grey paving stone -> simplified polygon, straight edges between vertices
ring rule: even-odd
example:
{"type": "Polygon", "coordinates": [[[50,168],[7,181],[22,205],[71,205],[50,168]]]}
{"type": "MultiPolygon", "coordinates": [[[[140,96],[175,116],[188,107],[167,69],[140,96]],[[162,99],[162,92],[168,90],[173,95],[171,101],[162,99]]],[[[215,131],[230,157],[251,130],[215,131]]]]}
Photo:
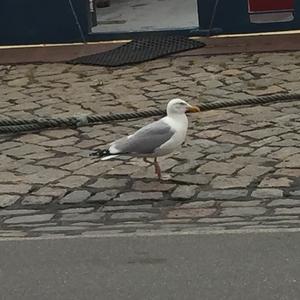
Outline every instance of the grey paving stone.
{"type": "Polygon", "coordinates": [[[118,188],[125,187],[128,183],[128,179],[123,179],[111,178],[109,179],[99,178],[95,183],[90,185],[91,187],[98,188],[103,188],[101,189],[110,188],[118,188]]]}
{"type": "Polygon", "coordinates": [[[7,85],[8,84],[10,86],[26,86],[24,85],[28,84],[29,80],[27,77],[22,77],[24,78],[19,78],[14,80],[8,81],[7,85]]]}
{"type": "Polygon", "coordinates": [[[0,146],[0,150],[2,151],[8,149],[17,147],[21,145],[21,143],[13,141],[10,141],[6,142],[2,142],[0,146]]]}
{"type": "Polygon", "coordinates": [[[258,177],[269,172],[273,169],[272,167],[268,167],[252,165],[247,165],[247,166],[239,171],[238,174],[248,176],[258,177]]]}
{"type": "Polygon", "coordinates": [[[295,190],[297,191],[292,191],[291,190],[290,195],[295,196],[300,196],[300,190],[295,190]]]}
{"type": "Polygon", "coordinates": [[[65,195],[67,191],[66,189],[53,187],[49,186],[45,186],[47,187],[43,187],[38,190],[33,192],[33,194],[38,195],[47,196],[60,197],[65,195]]]}
{"type": "Polygon", "coordinates": [[[133,190],[142,191],[157,191],[159,192],[168,191],[174,188],[175,186],[175,184],[164,183],[158,182],[151,182],[135,181],[132,187],[133,190]]]}
{"type": "Polygon", "coordinates": [[[23,231],[13,230],[3,230],[5,231],[0,231],[0,237],[23,237],[27,235],[27,233],[23,231]]]}
{"type": "MultiPolygon", "coordinates": [[[[13,224],[6,225],[7,227],[12,228],[18,227],[19,228],[23,228],[23,230],[29,230],[33,228],[35,228],[41,226],[41,223],[18,223],[17,225],[13,224]]],[[[55,221],[51,222],[51,220],[48,222],[43,222],[42,225],[44,226],[48,226],[48,225],[50,226],[55,225],[55,221]]]]}
{"type": "MultiPolygon", "coordinates": [[[[77,170],[79,169],[87,166],[91,164],[92,164],[92,162],[90,158],[83,158],[81,159],[77,160],[69,164],[62,166],[62,168],[71,171],[77,170]]],[[[77,152],[77,149],[75,149],[75,152],[77,152]]]]}
{"type": "Polygon", "coordinates": [[[237,133],[249,130],[249,127],[246,126],[241,124],[227,124],[229,125],[222,126],[222,130],[233,132],[239,132],[237,133]]]}
{"type": "MultiPolygon", "coordinates": [[[[85,228],[86,227],[74,226],[46,226],[44,227],[40,227],[32,229],[31,231],[36,232],[60,232],[73,231],[84,230],[85,228]]],[[[52,235],[51,237],[53,237],[52,235]]]]}
{"type": "Polygon", "coordinates": [[[107,172],[107,174],[112,175],[118,175],[116,176],[123,175],[130,175],[136,172],[137,172],[137,166],[129,164],[125,164],[127,165],[121,165],[114,167],[111,171],[107,172]]]}
{"type": "Polygon", "coordinates": [[[82,233],[81,235],[83,236],[92,237],[96,237],[108,235],[111,236],[115,234],[117,235],[123,232],[121,231],[123,230],[95,230],[91,231],[87,231],[82,233]]]}
{"type": "Polygon", "coordinates": [[[208,80],[210,81],[205,81],[201,82],[208,88],[212,88],[210,89],[215,88],[213,89],[223,86],[223,85],[220,81],[216,80],[208,80]]]}
{"type": "MultiPolygon", "coordinates": [[[[300,140],[300,134],[292,133],[289,133],[282,135],[282,138],[287,139],[291,139],[300,140]]],[[[296,115],[298,119],[300,117],[298,116],[300,115],[296,114],[297,115],[293,114],[295,117],[296,115]]],[[[293,104],[292,109],[294,105],[295,107],[295,104],[293,104]]],[[[286,116],[286,115],[287,114],[283,115],[286,116]]],[[[290,116],[291,116],[291,115],[287,115],[290,116]]]]}
{"type": "Polygon", "coordinates": [[[280,138],[276,136],[270,136],[272,137],[268,137],[260,140],[256,142],[251,143],[250,146],[253,147],[260,147],[271,144],[275,142],[280,141],[280,138]]]}
{"type": "Polygon", "coordinates": [[[289,187],[293,182],[294,181],[286,177],[275,178],[269,177],[265,177],[258,186],[261,187],[270,188],[275,187],[273,188],[282,187],[289,187]]]}
{"type": "Polygon", "coordinates": [[[105,206],[102,208],[100,208],[100,211],[106,212],[121,211],[125,211],[132,210],[130,211],[145,210],[153,208],[151,204],[140,204],[138,205],[119,205],[109,206],[105,206]]]}
{"type": "Polygon", "coordinates": [[[173,181],[197,185],[204,185],[208,184],[211,180],[213,176],[212,175],[202,174],[195,174],[191,175],[189,174],[186,174],[182,175],[178,175],[172,178],[173,181]]]}
{"type": "Polygon", "coordinates": [[[42,171],[36,173],[25,175],[23,181],[24,179],[24,182],[32,184],[47,184],[51,182],[53,182],[59,179],[68,175],[69,173],[70,172],[63,171],[56,168],[47,168],[49,169],[40,170],[42,171]]]}
{"type": "Polygon", "coordinates": [[[297,224],[296,225],[300,224],[300,220],[279,220],[281,221],[276,221],[272,222],[272,224],[276,224],[279,225],[284,224],[293,225],[297,224]]]}
{"type": "Polygon", "coordinates": [[[299,217],[295,216],[256,216],[258,217],[254,217],[253,220],[264,221],[272,221],[276,220],[291,219],[296,219],[299,217]]]}
{"type": "Polygon", "coordinates": [[[63,214],[60,219],[62,221],[97,221],[101,220],[104,216],[106,214],[99,212],[94,212],[90,213],[71,213],[63,214]]]}
{"type": "Polygon", "coordinates": [[[157,180],[157,175],[155,173],[153,168],[151,167],[145,168],[147,167],[140,167],[142,168],[138,168],[135,172],[130,175],[130,177],[134,180],[140,179],[141,180],[146,179],[157,180]]]}
{"type": "Polygon", "coordinates": [[[143,212],[125,212],[123,213],[114,213],[111,215],[111,219],[116,220],[134,219],[149,219],[157,217],[157,215],[153,213],[143,212]]]}
{"type": "MultiPolygon", "coordinates": [[[[187,173],[191,171],[191,170],[196,168],[195,163],[195,161],[194,160],[183,164],[180,164],[172,168],[172,172],[177,173],[187,173]]],[[[198,154],[196,154],[196,155],[198,159],[198,154]]],[[[200,158],[200,155],[199,156],[200,158]]]]}
{"type": "Polygon", "coordinates": [[[244,71],[237,69],[228,69],[226,70],[221,73],[222,75],[235,76],[239,75],[244,74],[244,71]]]}
{"type": "Polygon", "coordinates": [[[152,201],[163,199],[163,194],[160,192],[126,192],[121,194],[114,200],[117,201],[126,201],[145,200],[154,200],[152,201]]]}
{"type": "Polygon", "coordinates": [[[170,218],[197,218],[206,217],[212,215],[216,212],[216,209],[214,208],[186,208],[184,209],[173,209],[168,212],[167,217],[170,218]]]}
{"type": "MultiPolygon", "coordinates": [[[[249,229],[255,231],[255,230],[266,229],[278,229],[279,227],[278,225],[274,224],[275,225],[269,224],[260,224],[262,225],[257,225],[243,226],[242,229],[247,230],[249,229]]],[[[281,225],[280,228],[287,228],[288,226],[281,225]]]]}
{"type": "Polygon", "coordinates": [[[282,168],[284,169],[279,169],[273,174],[275,175],[279,175],[291,177],[300,177],[300,167],[299,169],[295,168],[297,169],[282,168]]]}
{"type": "MultiPolygon", "coordinates": [[[[103,174],[111,170],[115,167],[121,164],[117,161],[111,161],[107,162],[101,161],[99,162],[94,162],[93,164],[77,169],[74,173],[79,175],[90,176],[98,176],[103,174]]],[[[80,150],[80,152],[83,152],[83,150],[80,150]]],[[[100,178],[99,181],[101,181],[100,178]]]]}
{"type": "Polygon", "coordinates": [[[68,194],[60,200],[61,205],[62,204],[73,203],[79,203],[84,201],[90,197],[90,192],[89,192],[85,190],[77,190],[79,191],[74,191],[68,194]]]}
{"type": "Polygon", "coordinates": [[[279,151],[273,152],[273,153],[269,155],[269,157],[277,159],[283,160],[291,156],[300,152],[300,147],[284,147],[284,148],[277,150],[279,151]]]}
{"type": "Polygon", "coordinates": [[[276,160],[264,157],[242,156],[237,156],[233,158],[228,161],[230,162],[244,165],[245,167],[249,165],[255,166],[266,165],[272,165],[276,163],[276,160]]]}
{"type": "Polygon", "coordinates": [[[203,165],[197,169],[197,172],[200,173],[206,173],[221,174],[228,175],[232,174],[237,170],[242,168],[244,166],[242,165],[241,165],[233,163],[219,162],[212,161],[203,165]]]}
{"type": "Polygon", "coordinates": [[[258,207],[261,203],[261,201],[255,200],[252,200],[248,201],[227,201],[220,204],[221,207],[258,207]]]}
{"type": "Polygon", "coordinates": [[[111,190],[106,190],[102,192],[99,192],[94,195],[87,200],[89,202],[95,202],[108,201],[114,199],[120,191],[115,189],[111,190]]]}
{"type": "Polygon", "coordinates": [[[295,147],[299,146],[299,142],[297,140],[291,139],[286,139],[273,143],[273,146],[285,147],[289,146],[290,147],[295,147]]]}
{"type": "Polygon", "coordinates": [[[231,154],[231,153],[235,155],[245,155],[251,153],[253,150],[253,148],[246,146],[239,146],[234,148],[227,154],[231,154]]]}
{"type": "Polygon", "coordinates": [[[205,157],[210,160],[220,161],[224,161],[229,159],[233,157],[234,155],[235,154],[231,152],[233,151],[226,153],[219,153],[211,154],[205,157]]]}
{"type": "Polygon", "coordinates": [[[228,190],[224,190],[204,191],[200,191],[197,197],[199,199],[208,199],[225,200],[229,200],[239,198],[243,198],[247,196],[248,191],[245,189],[232,189],[228,190]]]}
{"type": "Polygon", "coordinates": [[[259,224],[259,222],[251,221],[243,221],[239,222],[232,222],[219,224],[215,224],[215,226],[225,226],[225,228],[239,227],[239,228],[247,226],[251,226],[259,224]]]}
{"type": "Polygon", "coordinates": [[[25,165],[21,165],[18,169],[17,167],[16,171],[24,174],[31,174],[41,172],[45,170],[45,167],[41,166],[39,166],[28,164],[23,164],[25,165]]]}
{"type": "Polygon", "coordinates": [[[174,191],[171,196],[175,199],[188,199],[194,196],[198,187],[199,186],[193,185],[179,185],[174,191]]]}
{"type": "Polygon", "coordinates": [[[216,201],[212,200],[207,200],[209,201],[195,201],[187,203],[185,203],[179,206],[178,208],[197,208],[214,207],[216,205],[216,201]]]}
{"type": "Polygon", "coordinates": [[[267,206],[273,206],[271,207],[276,206],[300,206],[300,200],[286,198],[284,199],[280,199],[272,200],[269,204],[268,202],[267,206]]]}
{"type": "Polygon", "coordinates": [[[21,196],[16,195],[12,195],[4,194],[5,195],[0,195],[0,208],[3,208],[8,207],[12,205],[17,202],[20,197],[21,196]]]}
{"type": "Polygon", "coordinates": [[[24,144],[20,146],[15,148],[3,151],[3,153],[19,157],[24,157],[24,155],[40,152],[43,152],[45,149],[43,147],[36,145],[28,144],[24,144]]]}
{"type": "Polygon", "coordinates": [[[209,153],[218,154],[216,153],[221,154],[232,151],[234,149],[235,145],[231,144],[227,144],[223,143],[218,145],[210,146],[206,149],[205,148],[205,152],[209,153]]]}
{"type": "Polygon", "coordinates": [[[0,182],[0,192],[6,194],[6,193],[21,194],[25,194],[29,192],[32,187],[31,185],[21,183],[17,184],[1,184],[0,182]]]}
{"type": "Polygon", "coordinates": [[[52,197],[48,196],[38,196],[28,195],[30,196],[26,196],[22,201],[22,204],[25,205],[38,205],[47,204],[51,202],[52,201],[52,197]]]}
{"type": "Polygon", "coordinates": [[[210,218],[202,218],[197,221],[200,223],[225,223],[238,222],[243,220],[243,218],[241,217],[212,217],[210,218]]]}
{"type": "Polygon", "coordinates": [[[0,212],[0,216],[6,216],[15,215],[19,215],[34,214],[39,212],[39,210],[31,209],[1,209],[0,212]]]}
{"type": "Polygon", "coordinates": [[[266,211],[266,209],[262,207],[231,207],[229,208],[224,208],[221,213],[221,216],[246,216],[263,215],[266,211]]]}
{"type": "Polygon", "coordinates": [[[209,148],[217,145],[217,143],[213,141],[205,139],[198,139],[197,141],[197,145],[202,148],[209,148]]]}
{"type": "Polygon", "coordinates": [[[153,225],[161,224],[163,225],[163,229],[168,228],[174,228],[179,229],[178,223],[179,225],[180,223],[180,227],[193,226],[191,223],[191,222],[195,221],[191,218],[167,218],[169,219],[164,219],[150,220],[150,224],[153,225]]]}
{"type": "Polygon", "coordinates": [[[78,138],[74,137],[66,137],[68,138],[56,139],[52,140],[43,142],[41,144],[42,146],[55,147],[71,145],[75,145],[78,140],[78,138]]]}
{"type": "Polygon", "coordinates": [[[19,182],[21,181],[21,177],[20,176],[16,176],[14,173],[10,172],[0,172],[0,182],[4,183],[5,182],[11,183],[14,182],[19,182]]]}
{"type": "Polygon", "coordinates": [[[283,191],[279,189],[271,188],[266,188],[264,189],[256,189],[256,190],[252,192],[251,196],[255,198],[279,198],[283,196],[283,191]]]}
{"type": "Polygon", "coordinates": [[[251,153],[251,155],[256,156],[266,156],[266,155],[271,153],[277,150],[279,148],[277,147],[272,147],[264,146],[260,148],[259,148],[255,151],[251,153]]]}
{"type": "Polygon", "coordinates": [[[223,132],[219,130],[205,130],[201,131],[202,132],[196,134],[197,137],[207,139],[212,139],[217,137],[221,135],[222,135],[223,132]]]}
{"type": "Polygon", "coordinates": [[[214,178],[210,184],[211,184],[212,188],[218,189],[237,188],[243,188],[249,186],[254,179],[254,177],[252,176],[238,176],[234,177],[224,176],[218,176],[214,178]]]}
{"type": "Polygon", "coordinates": [[[41,161],[38,162],[38,164],[48,166],[54,167],[58,167],[72,162],[76,160],[78,158],[74,157],[71,157],[66,156],[62,157],[52,158],[45,159],[41,161]]]}
{"type": "Polygon", "coordinates": [[[276,214],[279,215],[299,215],[300,213],[300,207],[294,207],[292,208],[276,208],[275,211],[275,216],[276,214]]]}
{"type": "MultiPolygon", "coordinates": [[[[281,168],[300,168],[300,154],[296,154],[296,155],[289,156],[287,159],[277,165],[276,166],[276,167],[281,168]]],[[[299,140],[298,143],[299,145],[299,140]]]]}
{"type": "Polygon", "coordinates": [[[239,145],[244,144],[248,142],[248,139],[247,139],[236,134],[235,135],[233,134],[227,133],[223,133],[222,135],[216,138],[216,141],[220,142],[224,142],[228,143],[235,144],[239,145]]]}
{"type": "Polygon", "coordinates": [[[95,207],[80,207],[78,208],[71,208],[60,210],[60,213],[85,213],[90,212],[95,209],[93,208],[95,207]]]}
{"type": "Polygon", "coordinates": [[[73,175],[66,177],[58,181],[57,186],[67,187],[70,188],[74,188],[79,187],[85,184],[90,178],[85,176],[81,176],[73,175]]]}
{"type": "Polygon", "coordinates": [[[160,166],[162,171],[164,172],[172,168],[178,164],[178,161],[174,159],[170,158],[165,159],[161,158],[159,161],[160,166]]]}
{"type": "Polygon", "coordinates": [[[16,139],[19,141],[23,143],[27,143],[38,144],[41,142],[48,140],[48,138],[39,134],[33,134],[27,133],[27,134],[16,139]]]}
{"type": "Polygon", "coordinates": [[[9,218],[5,220],[4,221],[5,224],[10,224],[27,223],[39,223],[46,222],[50,220],[51,220],[54,215],[55,214],[36,214],[34,215],[21,216],[13,217],[9,218]]]}

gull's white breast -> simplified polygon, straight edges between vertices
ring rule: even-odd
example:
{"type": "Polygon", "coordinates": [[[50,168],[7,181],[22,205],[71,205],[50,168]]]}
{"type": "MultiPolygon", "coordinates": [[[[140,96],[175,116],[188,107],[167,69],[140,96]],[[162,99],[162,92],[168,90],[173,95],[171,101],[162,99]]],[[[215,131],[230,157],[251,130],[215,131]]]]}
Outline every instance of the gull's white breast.
{"type": "Polygon", "coordinates": [[[188,127],[188,120],[185,114],[183,115],[179,115],[175,117],[171,117],[167,116],[168,117],[163,118],[163,121],[167,123],[175,132],[173,136],[166,142],[159,147],[155,152],[155,156],[162,156],[171,153],[181,146],[184,142],[185,141],[188,127]]]}

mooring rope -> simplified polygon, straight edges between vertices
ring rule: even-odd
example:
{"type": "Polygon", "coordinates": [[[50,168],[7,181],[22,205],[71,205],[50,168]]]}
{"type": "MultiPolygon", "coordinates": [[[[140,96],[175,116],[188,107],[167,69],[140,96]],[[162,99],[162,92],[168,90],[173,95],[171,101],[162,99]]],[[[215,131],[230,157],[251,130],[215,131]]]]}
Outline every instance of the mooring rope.
{"type": "MultiPolygon", "coordinates": [[[[0,133],[12,133],[32,131],[53,128],[62,128],[71,127],[76,128],[82,126],[86,126],[98,123],[104,123],[114,121],[118,121],[157,116],[161,116],[165,115],[165,110],[161,109],[152,109],[143,111],[102,115],[79,115],[68,117],[42,118],[20,119],[4,119],[0,120],[0,133]]],[[[280,94],[265,96],[242,99],[228,100],[223,100],[210,103],[202,103],[198,105],[201,111],[206,111],[211,110],[242,105],[263,104],[279,101],[285,101],[300,100],[300,94],[294,94],[280,94]]]]}

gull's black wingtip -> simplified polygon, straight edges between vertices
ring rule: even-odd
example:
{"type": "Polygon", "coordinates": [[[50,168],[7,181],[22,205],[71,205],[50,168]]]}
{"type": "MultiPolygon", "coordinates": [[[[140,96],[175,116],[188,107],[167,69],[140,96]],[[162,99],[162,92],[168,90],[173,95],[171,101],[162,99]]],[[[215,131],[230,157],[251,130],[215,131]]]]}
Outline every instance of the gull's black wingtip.
{"type": "Polygon", "coordinates": [[[104,157],[108,155],[110,155],[110,154],[109,150],[105,149],[104,150],[98,149],[89,154],[89,156],[98,157],[104,157]]]}

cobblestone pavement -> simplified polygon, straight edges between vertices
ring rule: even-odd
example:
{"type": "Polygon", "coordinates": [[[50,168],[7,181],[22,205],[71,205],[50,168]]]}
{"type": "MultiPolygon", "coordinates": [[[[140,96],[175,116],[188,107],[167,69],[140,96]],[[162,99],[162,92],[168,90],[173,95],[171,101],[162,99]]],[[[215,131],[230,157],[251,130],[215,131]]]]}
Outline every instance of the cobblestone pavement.
{"type": "MultiPolygon", "coordinates": [[[[300,102],[292,101],[261,106],[248,106],[204,112],[190,117],[190,128],[186,144],[181,151],[161,160],[162,169],[173,176],[173,180],[160,182],[155,178],[153,170],[137,159],[102,162],[88,157],[90,150],[101,147],[153,119],[146,119],[62,130],[49,130],[36,133],[0,136],[0,237],[38,236],[85,235],[151,231],[178,231],[199,228],[203,230],[296,227],[300,226],[300,102]]],[[[300,52],[288,53],[199,57],[166,58],[130,67],[110,69],[96,67],[55,64],[0,66],[0,111],[2,117],[25,118],[36,116],[67,116],[75,114],[119,112],[130,111],[158,106],[164,107],[169,99],[179,96],[193,104],[226,98],[233,99],[284,92],[300,92],[300,52]]]]}

